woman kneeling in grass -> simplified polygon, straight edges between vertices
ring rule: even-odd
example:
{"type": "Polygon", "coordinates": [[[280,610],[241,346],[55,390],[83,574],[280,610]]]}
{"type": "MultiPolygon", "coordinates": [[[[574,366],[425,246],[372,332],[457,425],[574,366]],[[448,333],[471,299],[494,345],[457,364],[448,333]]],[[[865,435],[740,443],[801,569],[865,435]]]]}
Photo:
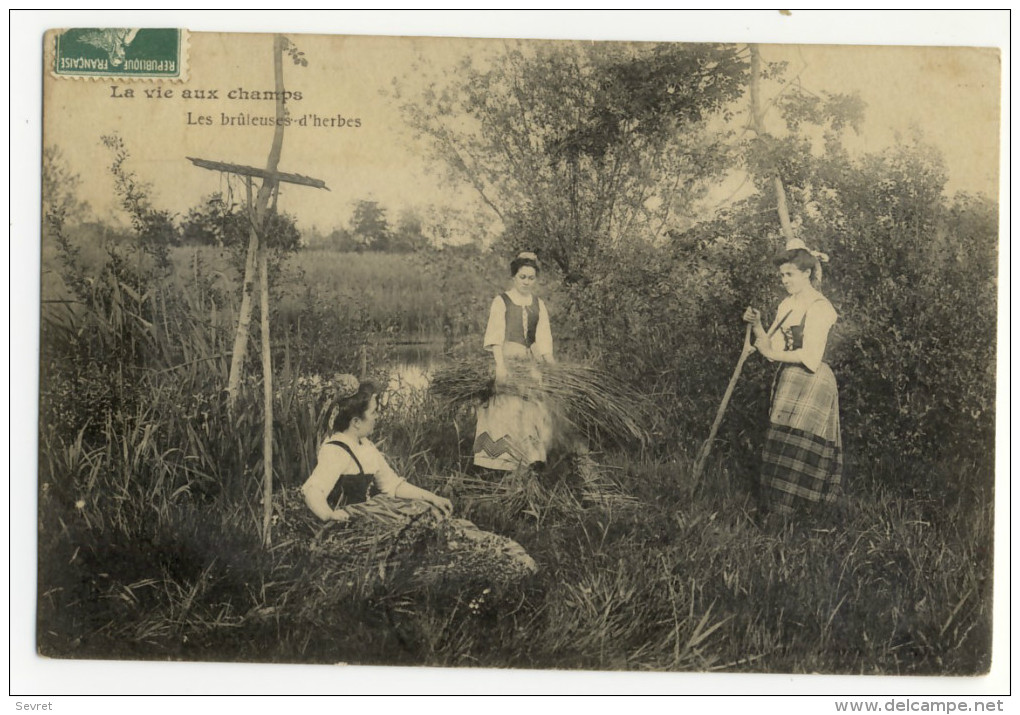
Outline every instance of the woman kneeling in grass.
{"type": "Polygon", "coordinates": [[[452,518],[452,503],[448,499],[416,486],[396,474],[382,454],[368,438],[375,426],[378,414],[378,398],[375,386],[349,375],[342,378],[332,427],[335,431],[319,449],[317,465],[301,489],[307,507],[327,526],[335,522],[348,523],[348,529],[335,530],[317,548],[329,550],[330,542],[340,556],[346,546],[361,542],[368,536],[373,544],[386,551],[386,558],[400,563],[415,581],[433,582],[437,578],[476,583],[482,581],[488,584],[512,582],[538,571],[536,564],[520,545],[507,538],[480,530],[470,521],[452,518]]]}
{"type": "Polygon", "coordinates": [[[378,401],[375,387],[369,382],[359,384],[352,375],[346,382],[347,394],[338,394],[339,403],[332,427],[337,430],[320,448],[316,467],[302,488],[306,503],[315,515],[324,521],[350,521],[352,511],[364,513],[364,509],[353,509],[354,505],[363,504],[380,495],[402,500],[391,505],[402,508],[413,516],[432,506],[446,516],[452,514],[452,503],[447,499],[411,484],[396,474],[376,447],[368,438],[375,427],[378,415],[378,401]]]}

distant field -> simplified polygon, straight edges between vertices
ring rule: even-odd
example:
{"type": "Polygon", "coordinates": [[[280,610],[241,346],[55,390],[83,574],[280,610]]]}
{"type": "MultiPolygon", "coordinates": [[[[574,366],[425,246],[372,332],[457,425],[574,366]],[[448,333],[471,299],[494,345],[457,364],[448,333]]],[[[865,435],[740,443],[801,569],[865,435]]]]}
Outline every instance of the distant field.
{"type": "Polygon", "coordinates": [[[434,258],[426,262],[414,254],[340,253],[324,250],[302,250],[289,260],[286,283],[295,292],[281,303],[281,310],[292,308],[298,292],[309,290],[324,299],[359,304],[377,330],[393,335],[406,337],[447,335],[458,337],[483,332],[489,302],[494,294],[503,288],[500,279],[501,267],[494,265],[486,272],[459,270],[457,266],[448,267],[434,258]]]}

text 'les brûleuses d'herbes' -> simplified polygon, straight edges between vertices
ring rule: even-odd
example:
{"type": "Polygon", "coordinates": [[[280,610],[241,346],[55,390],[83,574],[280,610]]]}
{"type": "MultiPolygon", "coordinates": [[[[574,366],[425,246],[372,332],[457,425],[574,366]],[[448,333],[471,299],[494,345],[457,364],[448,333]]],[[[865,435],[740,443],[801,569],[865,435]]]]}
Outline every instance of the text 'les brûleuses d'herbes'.
{"type": "Polygon", "coordinates": [[[363,125],[361,118],[346,117],[341,114],[329,115],[325,116],[313,113],[294,116],[289,115],[282,117],[259,115],[245,112],[237,113],[229,113],[220,112],[218,118],[210,114],[199,114],[188,111],[186,119],[186,124],[196,126],[230,126],[234,127],[255,126],[282,126],[352,128],[359,128],[363,125]]]}

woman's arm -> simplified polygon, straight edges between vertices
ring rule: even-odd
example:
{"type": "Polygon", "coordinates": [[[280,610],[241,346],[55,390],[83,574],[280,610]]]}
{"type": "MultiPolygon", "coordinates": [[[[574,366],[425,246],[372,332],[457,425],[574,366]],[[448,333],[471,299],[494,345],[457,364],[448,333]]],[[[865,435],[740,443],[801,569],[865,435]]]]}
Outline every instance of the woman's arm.
{"type": "Polygon", "coordinates": [[[447,515],[452,514],[452,503],[451,501],[424,489],[411,484],[405,480],[400,483],[395,490],[393,495],[400,498],[422,500],[432,504],[441,510],[440,511],[447,515]]]}
{"type": "Polygon", "coordinates": [[[380,451],[372,445],[371,449],[375,452],[372,460],[375,470],[375,479],[376,487],[383,493],[392,496],[405,499],[419,499],[435,505],[444,513],[448,515],[452,512],[452,503],[448,500],[426,490],[411,484],[397,474],[392,468],[380,451]]]}
{"type": "Polygon", "coordinates": [[[320,450],[316,466],[311,475],[305,483],[302,488],[306,504],[317,517],[324,521],[339,521],[343,522],[349,520],[350,516],[344,509],[333,510],[328,504],[327,497],[339,477],[349,465],[350,457],[339,448],[326,445],[320,450]]]}
{"type": "Polygon", "coordinates": [[[500,296],[496,296],[491,304],[489,316],[482,347],[492,353],[495,363],[495,369],[497,381],[504,381],[506,377],[506,370],[503,353],[503,344],[505,337],[506,306],[500,296]]]}
{"type": "Polygon", "coordinates": [[[549,315],[546,307],[544,303],[541,299],[536,298],[539,302],[539,317],[536,329],[536,336],[533,351],[536,356],[548,363],[554,363],[553,350],[553,340],[551,332],[551,327],[549,315]]]}
{"type": "Polygon", "coordinates": [[[757,348],[757,343],[767,341],[768,335],[764,329],[761,320],[761,314],[759,310],[748,307],[742,317],[743,321],[752,325],[752,330],[754,337],[754,343],[757,348]]]}
{"type": "Polygon", "coordinates": [[[508,376],[503,353],[503,346],[500,344],[491,347],[491,351],[493,355],[495,363],[495,376],[497,382],[504,382],[508,376]]]}
{"type": "Polygon", "coordinates": [[[830,304],[826,301],[820,301],[808,307],[804,328],[802,345],[800,349],[788,351],[773,351],[770,344],[765,350],[759,349],[765,357],[778,362],[794,364],[801,364],[811,372],[815,372],[821,364],[826,347],[828,334],[837,317],[830,304]]]}

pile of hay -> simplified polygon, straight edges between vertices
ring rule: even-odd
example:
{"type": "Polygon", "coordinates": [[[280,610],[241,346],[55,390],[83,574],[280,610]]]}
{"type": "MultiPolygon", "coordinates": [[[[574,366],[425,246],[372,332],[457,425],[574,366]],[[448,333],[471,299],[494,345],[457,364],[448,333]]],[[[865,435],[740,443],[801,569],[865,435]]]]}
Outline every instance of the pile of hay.
{"type": "Polygon", "coordinates": [[[550,465],[540,472],[524,468],[504,473],[498,479],[462,474],[453,475],[448,482],[448,488],[456,495],[460,503],[493,507],[505,514],[521,514],[539,520],[550,514],[573,514],[591,507],[606,509],[626,509],[639,505],[638,500],[626,493],[619,483],[609,475],[610,469],[597,464],[589,454],[574,455],[550,465]]]}
{"type": "Polygon", "coordinates": [[[527,397],[537,396],[545,400],[557,417],[582,433],[610,439],[623,444],[635,441],[645,444],[650,440],[646,426],[653,423],[653,411],[648,402],[623,382],[591,366],[566,362],[550,364],[542,363],[517,374],[511,373],[506,384],[495,386],[493,361],[489,358],[473,357],[459,360],[437,370],[431,379],[430,392],[443,405],[451,408],[486,400],[499,392],[527,397]]]}
{"type": "Polygon", "coordinates": [[[313,515],[295,490],[279,495],[275,502],[274,549],[311,562],[322,580],[332,582],[348,580],[362,584],[381,583],[391,587],[434,587],[476,590],[482,587],[504,587],[518,583],[538,571],[534,560],[515,542],[481,530],[469,521],[445,517],[425,502],[415,502],[417,513],[409,516],[406,509],[398,512],[386,499],[372,499],[365,503],[344,507],[353,516],[348,523],[323,522],[313,515]]]}

